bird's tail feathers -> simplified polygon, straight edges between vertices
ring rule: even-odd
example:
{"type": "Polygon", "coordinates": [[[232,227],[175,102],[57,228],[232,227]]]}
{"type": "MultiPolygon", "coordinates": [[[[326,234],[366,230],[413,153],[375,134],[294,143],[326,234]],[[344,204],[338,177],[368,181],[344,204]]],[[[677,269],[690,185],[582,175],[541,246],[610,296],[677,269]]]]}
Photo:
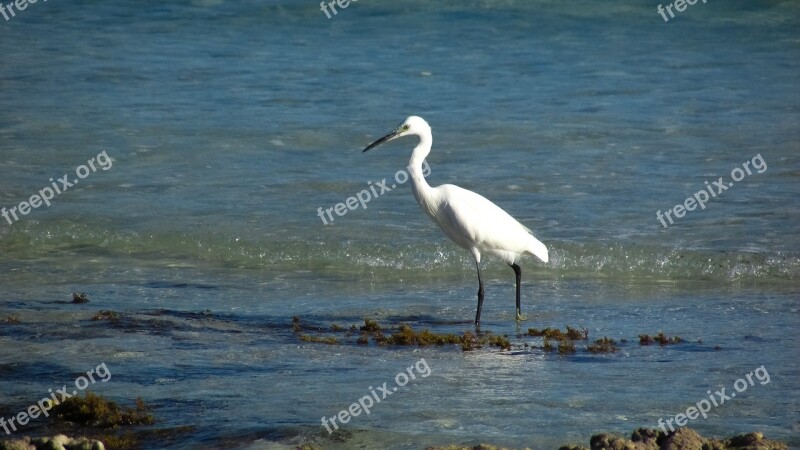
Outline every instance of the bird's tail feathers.
{"type": "Polygon", "coordinates": [[[531,234],[530,239],[530,243],[528,247],[527,252],[537,257],[546,263],[549,261],[549,253],[547,247],[541,242],[533,236],[531,234]]]}

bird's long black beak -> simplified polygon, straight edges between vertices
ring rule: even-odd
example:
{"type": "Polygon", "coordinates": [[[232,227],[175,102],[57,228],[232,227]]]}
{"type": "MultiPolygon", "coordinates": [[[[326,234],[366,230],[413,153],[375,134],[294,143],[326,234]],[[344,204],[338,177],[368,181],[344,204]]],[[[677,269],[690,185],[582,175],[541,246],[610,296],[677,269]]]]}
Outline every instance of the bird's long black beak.
{"type": "Polygon", "coordinates": [[[366,147],[362,152],[362,153],[367,151],[383,143],[391,140],[397,137],[400,133],[400,127],[385,136],[382,137],[366,147]]]}

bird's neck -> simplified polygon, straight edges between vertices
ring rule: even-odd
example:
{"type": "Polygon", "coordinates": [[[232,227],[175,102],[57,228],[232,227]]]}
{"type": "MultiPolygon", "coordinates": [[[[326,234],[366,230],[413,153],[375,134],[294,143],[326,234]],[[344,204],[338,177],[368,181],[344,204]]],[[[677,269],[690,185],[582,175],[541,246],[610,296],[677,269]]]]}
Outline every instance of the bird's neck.
{"type": "Polygon", "coordinates": [[[423,163],[430,152],[432,140],[430,136],[421,136],[420,141],[412,153],[408,168],[411,179],[412,189],[414,195],[417,201],[426,213],[432,214],[435,207],[434,192],[426,180],[423,171],[423,163]]]}

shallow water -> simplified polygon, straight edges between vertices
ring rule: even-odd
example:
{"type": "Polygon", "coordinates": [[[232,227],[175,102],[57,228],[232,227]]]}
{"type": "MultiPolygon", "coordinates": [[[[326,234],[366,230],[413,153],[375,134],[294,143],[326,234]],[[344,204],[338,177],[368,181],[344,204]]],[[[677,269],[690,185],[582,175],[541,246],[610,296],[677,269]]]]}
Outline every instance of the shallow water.
{"type": "MultiPolygon", "coordinates": [[[[790,1],[698,3],[666,24],[651,5],[544,1],[355,2],[329,21],[312,1],[221,1],[36,3],[0,26],[0,207],[12,208],[105,151],[113,162],[16,221],[0,220],[0,317],[15,315],[21,324],[0,326],[0,416],[7,418],[105,361],[113,376],[90,389],[124,403],[139,395],[153,405],[160,427],[197,426],[174,441],[148,442],[147,447],[268,448],[311,440],[326,448],[418,448],[431,444],[488,442],[542,448],[587,441],[593,433],[649,427],[680,412],[763,365],[771,381],[753,386],[690,425],[705,435],[729,435],[756,430],[799,447],[797,326],[800,266],[798,6],[790,1]],[[310,327],[361,325],[364,318],[459,334],[472,329],[476,284],[473,263],[421,213],[406,185],[392,179],[406,166],[413,140],[400,140],[362,155],[363,147],[396,126],[410,113],[426,117],[434,131],[430,184],[456,183],[484,194],[533,229],[550,250],[550,263],[523,260],[523,308],[529,319],[518,326],[513,319],[513,274],[501,263],[487,258],[483,329],[510,336],[514,349],[391,348],[303,343],[291,330],[293,315],[310,327]],[[560,356],[531,348],[543,342],[525,335],[528,327],[584,326],[594,338],[628,339],[616,354],[560,356]],[[335,414],[424,357],[431,376],[419,378],[344,426],[346,440],[330,441],[319,419],[335,414]],[[327,224],[317,215],[383,179],[397,187],[327,224]],[[665,228],[657,216],[721,178],[728,188],[665,228]],[[675,346],[638,346],[638,334],[663,331],[688,341],[675,346]],[[116,323],[89,320],[99,310],[116,310],[123,317],[116,323]],[[730,185],[733,170],[747,162],[752,172],[730,185]],[[90,304],[69,304],[73,291],[88,293],[90,304]]],[[[37,433],[45,424],[38,419],[23,432],[37,433]]]]}

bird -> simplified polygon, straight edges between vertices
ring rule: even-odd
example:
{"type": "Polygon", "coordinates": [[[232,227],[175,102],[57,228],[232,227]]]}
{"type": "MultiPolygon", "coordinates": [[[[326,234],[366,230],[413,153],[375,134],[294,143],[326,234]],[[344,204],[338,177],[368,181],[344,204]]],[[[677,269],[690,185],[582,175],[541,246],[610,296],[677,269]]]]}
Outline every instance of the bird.
{"type": "Polygon", "coordinates": [[[470,252],[475,262],[478,276],[478,300],[474,326],[479,327],[485,292],[481,274],[481,256],[485,254],[500,258],[513,269],[516,279],[516,321],[525,320],[521,312],[520,286],[521,282],[521,269],[517,262],[524,254],[533,255],[545,263],[549,262],[549,253],[547,247],[534,236],[532,231],[523,225],[504,210],[479,194],[449,183],[431,188],[423,174],[423,163],[432,150],[432,129],[425,120],[417,116],[410,116],[396,129],[368,145],[362,152],[366,152],[384,143],[406,136],[417,136],[419,140],[411,155],[408,168],[413,195],[421,208],[453,242],[470,252]]]}

